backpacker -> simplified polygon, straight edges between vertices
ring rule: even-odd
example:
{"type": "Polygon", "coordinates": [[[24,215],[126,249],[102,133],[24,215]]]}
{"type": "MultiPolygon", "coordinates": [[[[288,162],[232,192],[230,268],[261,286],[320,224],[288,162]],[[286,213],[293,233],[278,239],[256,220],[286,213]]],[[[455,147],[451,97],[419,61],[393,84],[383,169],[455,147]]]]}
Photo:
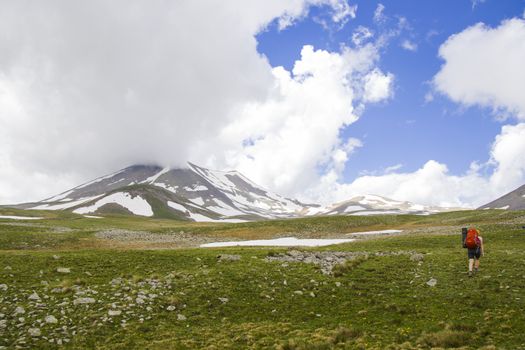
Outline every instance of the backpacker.
{"type": "Polygon", "coordinates": [[[467,234],[465,241],[465,246],[470,249],[474,249],[480,246],[480,241],[478,235],[479,235],[477,230],[473,228],[469,228],[471,229],[468,229],[467,234]]]}

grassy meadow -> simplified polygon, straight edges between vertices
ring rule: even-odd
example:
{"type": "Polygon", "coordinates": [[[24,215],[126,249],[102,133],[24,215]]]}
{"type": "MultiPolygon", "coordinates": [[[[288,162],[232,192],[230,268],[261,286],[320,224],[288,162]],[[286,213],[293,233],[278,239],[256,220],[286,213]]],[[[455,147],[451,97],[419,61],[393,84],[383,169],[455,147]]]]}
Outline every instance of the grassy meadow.
{"type": "Polygon", "coordinates": [[[3,208],[0,214],[45,217],[40,220],[0,220],[0,349],[89,349],[419,349],[442,348],[480,349],[525,349],[525,228],[525,212],[489,211],[469,211],[423,216],[324,217],[236,224],[209,224],[120,216],[92,219],[65,212],[27,211],[3,208]],[[310,238],[341,237],[350,232],[402,229],[404,234],[377,237],[328,247],[294,249],[309,252],[354,252],[357,257],[335,266],[331,274],[323,274],[318,265],[302,262],[267,261],[267,257],[277,257],[289,254],[292,248],[197,248],[199,240],[257,239],[290,236],[310,238]],[[486,256],[482,258],[481,269],[474,277],[467,277],[466,251],[461,248],[459,227],[472,223],[479,227],[485,240],[486,256]],[[179,241],[117,241],[100,238],[99,232],[116,230],[144,232],[165,237],[184,237],[179,241]]]}

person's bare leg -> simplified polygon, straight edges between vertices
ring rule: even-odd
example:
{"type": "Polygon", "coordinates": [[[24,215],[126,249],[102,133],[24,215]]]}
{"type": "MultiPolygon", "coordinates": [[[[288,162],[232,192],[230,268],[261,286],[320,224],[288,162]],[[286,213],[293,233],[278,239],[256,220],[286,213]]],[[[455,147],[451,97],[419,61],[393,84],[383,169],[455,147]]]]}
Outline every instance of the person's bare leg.
{"type": "Polygon", "coordinates": [[[474,259],[469,259],[469,274],[472,274],[474,262],[474,259]]]}
{"type": "Polygon", "coordinates": [[[474,270],[477,271],[479,269],[480,263],[480,259],[476,259],[475,262],[474,266],[474,270]]]}

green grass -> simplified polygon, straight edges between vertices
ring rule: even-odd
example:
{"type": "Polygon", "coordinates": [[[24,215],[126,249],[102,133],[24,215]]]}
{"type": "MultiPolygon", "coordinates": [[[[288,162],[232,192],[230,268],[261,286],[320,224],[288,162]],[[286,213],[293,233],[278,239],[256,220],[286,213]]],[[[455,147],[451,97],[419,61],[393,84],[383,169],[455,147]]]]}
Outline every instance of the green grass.
{"type": "MultiPolygon", "coordinates": [[[[7,290],[0,289],[0,310],[7,325],[0,333],[0,346],[11,348],[17,344],[30,348],[55,348],[59,338],[65,348],[134,349],[250,348],[291,349],[400,349],[459,348],[468,349],[525,349],[525,296],[525,230],[521,229],[525,212],[473,211],[427,216],[336,217],[273,221],[231,225],[197,224],[158,219],[140,219],[117,215],[103,219],[87,219],[73,214],[54,212],[36,212],[40,216],[45,215],[48,219],[26,222],[34,226],[4,225],[8,220],[0,220],[0,284],[7,284],[7,290]],[[450,227],[451,234],[421,234],[392,236],[309,250],[368,252],[368,256],[334,268],[335,276],[323,275],[315,264],[267,262],[265,256],[283,253],[287,249],[267,248],[180,249],[166,250],[110,249],[93,238],[95,231],[117,228],[162,233],[181,231],[213,237],[268,237],[283,233],[321,237],[336,233],[388,228],[450,227]],[[471,222],[481,227],[487,252],[478,274],[470,279],[466,274],[466,251],[461,248],[457,227],[471,222]],[[221,253],[241,255],[239,261],[221,261],[216,257],[221,253]],[[97,303],[73,305],[73,301],[81,297],[94,297],[97,303]],[[41,330],[41,337],[32,338],[26,333],[33,325],[41,330]],[[47,315],[54,315],[59,321],[56,325],[41,323],[47,315]],[[27,298],[34,292],[41,296],[40,306],[27,298]],[[410,255],[417,252],[424,255],[423,261],[411,261],[410,255]],[[373,253],[401,251],[412,253],[382,256],[373,253]],[[24,306],[26,314],[13,316],[16,306],[24,306]],[[57,273],[59,267],[71,268],[71,273],[57,273]],[[121,315],[108,316],[108,310],[121,310],[121,315]],[[434,288],[426,284],[432,277],[438,281],[434,288]],[[142,305],[135,302],[139,295],[147,296],[142,305]]],[[[21,211],[4,211],[0,215],[23,215],[21,211]]]]}

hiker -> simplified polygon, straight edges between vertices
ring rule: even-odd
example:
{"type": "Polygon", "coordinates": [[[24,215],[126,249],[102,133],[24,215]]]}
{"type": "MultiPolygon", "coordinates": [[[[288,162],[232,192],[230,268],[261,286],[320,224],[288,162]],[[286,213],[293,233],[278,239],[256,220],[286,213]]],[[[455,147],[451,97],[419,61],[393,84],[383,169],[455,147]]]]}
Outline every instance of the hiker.
{"type": "Polygon", "coordinates": [[[480,257],[484,255],[483,238],[479,235],[479,231],[472,226],[469,226],[466,238],[464,242],[464,246],[469,250],[467,250],[468,258],[468,273],[469,277],[479,270],[480,261],[480,257]]]}

